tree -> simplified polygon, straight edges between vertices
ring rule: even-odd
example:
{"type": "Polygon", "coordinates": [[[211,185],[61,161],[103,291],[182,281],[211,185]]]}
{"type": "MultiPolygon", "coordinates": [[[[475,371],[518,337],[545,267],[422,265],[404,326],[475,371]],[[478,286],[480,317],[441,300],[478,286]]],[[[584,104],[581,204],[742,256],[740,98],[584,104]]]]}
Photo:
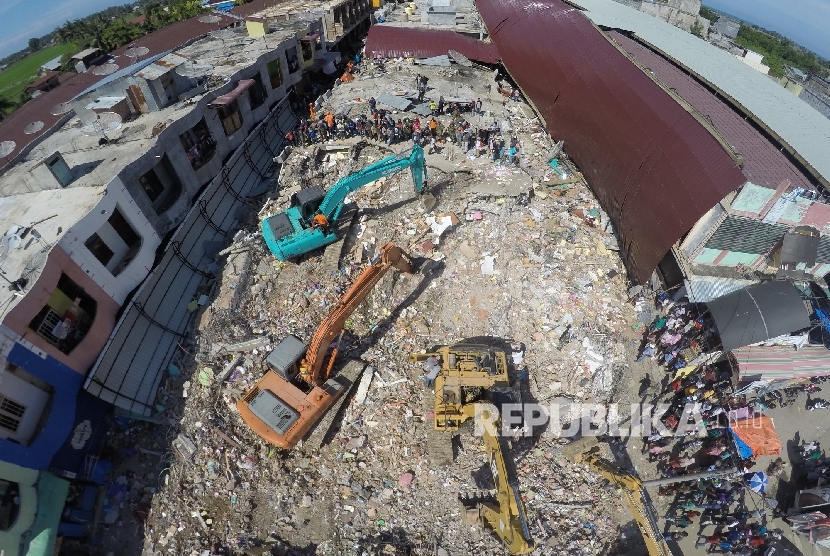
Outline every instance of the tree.
{"type": "Polygon", "coordinates": [[[41,44],[40,39],[38,38],[30,38],[28,42],[28,48],[30,52],[35,52],[39,50],[40,50],[41,44]]]}
{"type": "Polygon", "coordinates": [[[112,51],[143,36],[145,32],[141,27],[125,23],[123,20],[119,20],[108,27],[102,34],[101,38],[103,43],[101,48],[107,51],[112,51]]]}
{"type": "Polygon", "coordinates": [[[719,19],[720,15],[716,11],[710,9],[705,6],[701,6],[699,11],[699,15],[709,20],[710,22],[715,23],[719,19]]]}
{"type": "Polygon", "coordinates": [[[0,97],[0,120],[2,120],[12,111],[17,108],[17,103],[11,100],[4,97],[0,97]]]}
{"type": "Polygon", "coordinates": [[[691,27],[690,31],[694,35],[698,37],[702,38],[703,27],[701,23],[700,22],[696,20],[691,27]]]}

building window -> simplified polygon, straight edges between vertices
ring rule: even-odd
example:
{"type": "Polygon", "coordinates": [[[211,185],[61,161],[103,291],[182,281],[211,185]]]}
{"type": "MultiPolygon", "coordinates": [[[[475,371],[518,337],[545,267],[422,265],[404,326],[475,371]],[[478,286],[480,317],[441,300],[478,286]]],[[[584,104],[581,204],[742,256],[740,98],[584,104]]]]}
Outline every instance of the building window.
{"type": "Polygon", "coordinates": [[[20,491],[18,483],[7,481],[0,479],[0,531],[8,531],[15,523],[19,512],[20,504],[20,491]]]}
{"type": "Polygon", "coordinates": [[[283,82],[281,63],[280,59],[277,59],[267,63],[266,67],[268,72],[270,83],[272,90],[279,88],[283,82]]]}
{"type": "Polygon", "coordinates": [[[304,64],[312,60],[314,55],[313,48],[311,41],[301,40],[300,42],[302,55],[304,64]]]}
{"type": "Polygon", "coordinates": [[[231,136],[242,127],[242,117],[239,109],[239,105],[237,99],[230,103],[230,104],[219,106],[217,110],[226,136],[231,136]]]}
{"type": "Polygon", "coordinates": [[[260,72],[258,72],[251,78],[255,83],[248,89],[251,107],[251,109],[257,108],[266,102],[267,94],[263,84],[260,72]]]}
{"type": "Polygon", "coordinates": [[[159,163],[139,178],[139,183],[151,202],[154,210],[157,214],[161,214],[173,205],[178,198],[182,190],[182,186],[177,174],[168,157],[164,155],[159,163]]]}
{"type": "Polygon", "coordinates": [[[297,51],[297,47],[292,47],[286,50],[286,57],[288,65],[289,74],[297,72],[300,68],[300,64],[298,58],[297,51]]]}
{"type": "Polygon", "coordinates": [[[13,433],[17,431],[24,414],[26,410],[25,406],[7,397],[0,395],[0,427],[13,433]]]}
{"type": "Polygon", "coordinates": [[[113,252],[100,237],[96,232],[85,241],[85,245],[95,257],[97,259],[106,267],[114,255],[113,252]]]}
{"type": "Polygon", "coordinates": [[[140,237],[116,207],[111,216],[101,228],[87,239],[85,245],[96,258],[115,276],[125,269],[134,258],[140,248],[140,237]]]}
{"type": "Polygon", "coordinates": [[[177,97],[175,84],[173,78],[168,75],[164,75],[160,80],[161,85],[164,93],[168,102],[171,102],[177,97]]]}
{"type": "Polygon", "coordinates": [[[195,171],[211,160],[216,151],[216,145],[211,136],[204,118],[202,118],[194,127],[179,136],[183,147],[187,155],[189,162],[195,171]]]}
{"type": "Polygon", "coordinates": [[[164,192],[164,187],[154,170],[152,169],[140,177],[139,178],[139,182],[150,200],[153,202],[164,192]]]}
{"type": "Polygon", "coordinates": [[[79,286],[72,281],[67,275],[62,273],[55,290],[43,308],[29,324],[29,328],[34,331],[42,338],[65,354],[69,354],[85,337],[94,321],[98,303],[93,299],[79,286]]]}

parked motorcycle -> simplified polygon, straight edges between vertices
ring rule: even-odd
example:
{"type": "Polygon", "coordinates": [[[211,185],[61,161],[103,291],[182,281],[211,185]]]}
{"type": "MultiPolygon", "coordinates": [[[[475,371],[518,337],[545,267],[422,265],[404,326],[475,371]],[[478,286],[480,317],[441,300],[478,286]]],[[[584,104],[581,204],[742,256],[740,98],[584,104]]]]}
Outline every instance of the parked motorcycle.
{"type": "Polygon", "coordinates": [[[830,402],[819,398],[813,398],[815,399],[808,400],[805,408],[809,411],[830,407],[830,402]]]}

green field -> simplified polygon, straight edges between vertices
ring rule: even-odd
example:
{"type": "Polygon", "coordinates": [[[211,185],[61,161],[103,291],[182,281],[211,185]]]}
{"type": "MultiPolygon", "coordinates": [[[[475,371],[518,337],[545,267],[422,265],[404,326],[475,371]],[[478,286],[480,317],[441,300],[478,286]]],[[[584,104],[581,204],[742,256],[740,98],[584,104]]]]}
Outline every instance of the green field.
{"type": "Polygon", "coordinates": [[[0,72],[0,97],[16,101],[28,84],[36,79],[41,65],[58,56],[68,53],[74,53],[76,48],[73,43],[55,45],[37,52],[12,65],[0,72]]]}

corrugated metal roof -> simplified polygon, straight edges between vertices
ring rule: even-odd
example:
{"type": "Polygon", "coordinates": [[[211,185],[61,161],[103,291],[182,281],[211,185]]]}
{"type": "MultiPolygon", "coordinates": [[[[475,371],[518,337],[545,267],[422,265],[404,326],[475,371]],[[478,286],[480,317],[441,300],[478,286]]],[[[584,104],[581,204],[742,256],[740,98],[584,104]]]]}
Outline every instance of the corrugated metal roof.
{"type": "Polygon", "coordinates": [[[747,180],[717,140],[667,92],[658,86],[599,32],[581,12],[559,0],[478,0],[477,6],[507,69],[544,119],[548,130],[556,140],[563,139],[568,154],[574,159],[616,227],[622,241],[622,254],[631,279],[644,283],[674,243],[717,203],[747,180]]]}
{"type": "Polygon", "coordinates": [[[250,145],[245,156],[241,156],[245,146],[238,148],[223,170],[204,191],[174,235],[160,262],[141,286],[120,321],[86,381],[85,388],[92,394],[119,407],[138,414],[149,415],[155,411],[157,389],[177,349],[177,344],[186,333],[194,313],[188,310],[188,303],[197,297],[196,291],[204,276],[191,268],[204,269],[215,257],[216,245],[227,241],[224,231],[231,231],[246,195],[261,185],[260,174],[248,167],[249,159],[262,174],[270,167],[273,155],[284,141],[285,130],[294,128],[296,119],[287,102],[282,102],[270,119],[263,123],[266,133],[260,133],[257,127],[249,135],[250,145]],[[264,145],[266,139],[271,149],[264,145]]]}
{"type": "Polygon", "coordinates": [[[723,277],[701,276],[693,276],[689,279],[684,281],[689,301],[695,303],[705,303],[714,299],[728,294],[756,283],[754,281],[729,278],[723,277]]]}
{"type": "Polygon", "coordinates": [[[668,87],[672,89],[712,124],[715,128],[743,158],[742,172],[751,182],[769,189],[776,189],[784,180],[789,180],[793,188],[800,187],[807,189],[814,189],[807,176],[794,166],[790,159],[757,130],[744,116],[692,76],[656,52],[631,38],[615,31],[609,31],[608,35],[668,87]]]}
{"type": "Polygon", "coordinates": [[[816,259],[817,263],[830,263],[830,236],[824,234],[820,239],[816,259]]]}
{"type": "Polygon", "coordinates": [[[782,225],[764,223],[760,221],[732,216],[728,216],[706,243],[705,248],[732,251],[751,254],[767,254],[780,241],[790,228],[782,225]]]}
{"type": "Polygon", "coordinates": [[[717,328],[724,351],[729,351],[788,334],[794,333],[810,327],[810,318],[800,291],[789,281],[768,281],[741,289],[710,301],[706,304],[717,328]]]}
{"type": "Polygon", "coordinates": [[[181,56],[174,53],[170,53],[158,59],[139,72],[136,72],[135,75],[144,79],[151,80],[156,79],[173,70],[180,65],[188,61],[187,58],[181,56]]]}
{"type": "Polygon", "coordinates": [[[131,75],[148,66],[167,54],[169,51],[160,53],[120,69],[98,81],[89,87],[78,93],[73,98],[73,100],[91,92],[105,85],[129,75],[131,75]]]}
{"type": "Polygon", "coordinates": [[[407,57],[425,58],[448,54],[448,50],[456,50],[471,60],[493,64],[499,62],[500,56],[496,45],[477,40],[455,32],[446,30],[431,30],[393,26],[385,25],[375,25],[370,28],[366,42],[365,53],[368,57],[380,57],[384,58],[407,57]]]}
{"type": "Polygon", "coordinates": [[[815,345],[806,345],[797,350],[792,346],[750,346],[732,350],[733,355],[737,361],[741,380],[761,380],[791,378],[798,378],[830,374],[830,351],[823,346],[815,345]]]}
{"type": "Polygon", "coordinates": [[[573,0],[586,9],[585,15],[598,25],[633,32],[642,40],[652,45],[733,99],[762,122],[822,177],[826,184],[830,179],[830,121],[814,109],[769,78],[751,68],[730,54],[674,26],[611,0],[573,0]]]}
{"type": "Polygon", "coordinates": [[[98,48],[88,48],[81,51],[71,56],[70,60],[80,60],[97,52],[101,52],[103,56],[104,52],[98,48]]]}
{"type": "Polygon", "coordinates": [[[45,74],[36,80],[32,82],[28,85],[26,89],[34,88],[35,89],[45,84],[51,80],[59,76],[61,72],[56,70],[54,70],[45,74]]]}

